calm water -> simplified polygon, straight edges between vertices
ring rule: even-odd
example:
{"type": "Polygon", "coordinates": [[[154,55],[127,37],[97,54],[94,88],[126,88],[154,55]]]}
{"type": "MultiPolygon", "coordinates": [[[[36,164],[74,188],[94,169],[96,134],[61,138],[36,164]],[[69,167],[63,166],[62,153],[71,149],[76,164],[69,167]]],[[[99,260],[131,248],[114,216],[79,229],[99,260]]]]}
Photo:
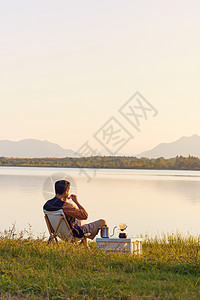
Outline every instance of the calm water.
{"type": "Polygon", "coordinates": [[[134,236],[147,233],[151,235],[164,232],[176,232],[198,234],[200,233],[199,219],[200,213],[200,171],[182,171],[116,170],[86,170],[86,174],[80,173],[80,169],[40,168],[0,167],[0,201],[1,205],[0,220],[0,231],[7,229],[15,222],[18,231],[28,227],[30,223],[35,236],[47,231],[42,211],[42,206],[46,200],[53,197],[53,185],[56,180],[66,178],[72,182],[72,192],[77,193],[80,202],[87,210],[89,214],[88,222],[101,218],[107,219],[110,228],[120,223],[127,223],[128,227],[127,232],[129,236],[134,236]]]}

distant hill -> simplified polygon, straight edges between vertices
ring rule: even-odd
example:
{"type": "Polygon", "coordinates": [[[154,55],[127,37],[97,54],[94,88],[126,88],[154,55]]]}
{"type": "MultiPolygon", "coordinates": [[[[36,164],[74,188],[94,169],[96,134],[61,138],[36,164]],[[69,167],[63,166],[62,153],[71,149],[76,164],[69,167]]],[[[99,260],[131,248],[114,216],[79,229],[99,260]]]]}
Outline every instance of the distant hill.
{"type": "Polygon", "coordinates": [[[70,149],[65,149],[58,145],[57,144],[46,141],[47,140],[42,141],[35,139],[25,139],[18,141],[0,140],[0,157],[4,156],[5,157],[31,158],[54,157],[60,158],[65,157],[73,157],[75,152],[70,149]]]}
{"type": "Polygon", "coordinates": [[[139,157],[156,158],[161,157],[168,158],[172,158],[180,155],[186,157],[189,155],[193,156],[200,157],[200,136],[199,136],[195,134],[190,137],[182,137],[176,141],[175,142],[167,143],[162,143],[157,146],[151,150],[143,152],[135,156],[139,157]]]}
{"type": "MultiPolygon", "coordinates": [[[[74,151],[70,149],[65,149],[58,145],[45,140],[43,141],[35,139],[25,139],[18,141],[0,140],[0,157],[5,157],[12,158],[10,157],[21,158],[38,158],[53,157],[57,158],[70,157],[77,157],[74,151]]],[[[191,137],[182,137],[175,142],[167,143],[162,143],[150,150],[141,153],[135,156],[137,157],[158,158],[158,157],[171,158],[182,155],[182,156],[186,157],[189,155],[193,156],[200,157],[200,136],[196,135],[192,135],[191,137]]]]}

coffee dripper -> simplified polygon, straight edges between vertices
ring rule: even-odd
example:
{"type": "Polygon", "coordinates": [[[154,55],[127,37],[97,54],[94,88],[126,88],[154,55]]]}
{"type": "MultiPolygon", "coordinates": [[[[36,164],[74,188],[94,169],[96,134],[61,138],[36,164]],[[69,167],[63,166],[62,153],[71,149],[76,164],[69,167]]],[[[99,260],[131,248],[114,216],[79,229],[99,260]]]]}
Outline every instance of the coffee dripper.
{"type": "Polygon", "coordinates": [[[123,231],[127,228],[127,225],[123,223],[122,223],[120,224],[119,225],[120,230],[119,237],[120,238],[127,238],[127,236],[126,232],[123,231]]]}

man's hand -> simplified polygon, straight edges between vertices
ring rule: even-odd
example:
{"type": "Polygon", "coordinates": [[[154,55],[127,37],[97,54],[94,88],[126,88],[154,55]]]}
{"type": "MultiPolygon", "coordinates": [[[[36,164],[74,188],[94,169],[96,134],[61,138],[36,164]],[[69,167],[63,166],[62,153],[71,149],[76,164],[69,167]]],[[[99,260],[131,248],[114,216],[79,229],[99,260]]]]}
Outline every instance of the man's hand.
{"type": "Polygon", "coordinates": [[[86,210],[84,208],[78,201],[77,196],[73,194],[72,194],[67,198],[69,199],[71,198],[72,200],[77,206],[81,211],[82,209],[82,213],[83,217],[82,219],[86,220],[88,218],[88,214],[86,210]]]}
{"type": "Polygon", "coordinates": [[[71,194],[70,197],[75,204],[79,203],[78,202],[77,196],[73,194],[71,194]]]}

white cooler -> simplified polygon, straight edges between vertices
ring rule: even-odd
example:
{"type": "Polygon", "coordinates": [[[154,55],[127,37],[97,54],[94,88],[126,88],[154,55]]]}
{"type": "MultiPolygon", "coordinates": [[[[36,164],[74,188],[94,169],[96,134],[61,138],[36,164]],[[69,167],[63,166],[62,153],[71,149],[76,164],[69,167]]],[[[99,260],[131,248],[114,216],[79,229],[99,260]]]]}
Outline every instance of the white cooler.
{"type": "Polygon", "coordinates": [[[101,249],[103,250],[110,251],[116,251],[129,252],[133,254],[143,255],[142,254],[142,238],[133,237],[131,238],[96,238],[96,246],[101,249]]]}

